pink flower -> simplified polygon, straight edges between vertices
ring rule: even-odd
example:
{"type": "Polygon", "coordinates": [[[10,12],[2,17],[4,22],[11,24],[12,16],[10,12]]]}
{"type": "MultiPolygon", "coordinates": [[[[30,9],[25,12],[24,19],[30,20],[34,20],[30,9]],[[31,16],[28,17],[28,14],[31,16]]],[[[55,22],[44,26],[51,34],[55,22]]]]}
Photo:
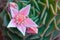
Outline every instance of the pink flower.
{"type": "Polygon", "coordinates": [[[18,8],[17,4],[10,2],[10,9],[12,17],[11,21],[10,22],[7,27],[9,28],[10,27],[16,27],[25,37],[25,32],[29,33],[33,33],[31,34],[36,33],[34,34],[38,33],[38,28],[37,30],[38,25],[29,18],[28,16],[30,9],[30,4],[23,8],[19,11],[18,12],[18,8]]]}

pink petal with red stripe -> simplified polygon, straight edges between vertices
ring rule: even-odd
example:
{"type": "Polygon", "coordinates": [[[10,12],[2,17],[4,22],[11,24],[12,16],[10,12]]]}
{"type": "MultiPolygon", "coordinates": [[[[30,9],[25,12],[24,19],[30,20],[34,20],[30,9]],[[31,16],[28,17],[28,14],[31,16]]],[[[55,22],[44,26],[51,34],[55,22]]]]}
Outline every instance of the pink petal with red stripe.
{"type": "Polygon", "coordinates": [[[19,24],[21,25],[17,25],[17,29],[25,36],[26,28],[23,24],[19,24]]]}
{"type": "Polygon", "coordinates": [[[24,19],[24,25],[27,27],[38,27],[38,25],[34,22],[32,22],[34,21],[29,18],[28,17],[25,21],[24,19]]]}
{"type": "Polygon", "coordinates": [[[28,16],[29,14],[30,8],[30,4],[20,10],[19,12],[21,15],[28,16]]]}
{"type": "Polygon", "coordinates": [[[16,24],[14,19],[11,19],[11,20],[7,27],[9,28],[10,27],[16,27],[16,24]]]}
{"type": "Polygon", "coordinates": [[[18,13],[18,8],[17,4],[10,2],[10,9],[12,17],[15,17],[18,13]]]}
{"type": "Polygon", "coordinates": [[[38,31],[37,27],[28,27],[27,29],[27,33],[32,34],[37,34],[38,32],[38,31]]]}

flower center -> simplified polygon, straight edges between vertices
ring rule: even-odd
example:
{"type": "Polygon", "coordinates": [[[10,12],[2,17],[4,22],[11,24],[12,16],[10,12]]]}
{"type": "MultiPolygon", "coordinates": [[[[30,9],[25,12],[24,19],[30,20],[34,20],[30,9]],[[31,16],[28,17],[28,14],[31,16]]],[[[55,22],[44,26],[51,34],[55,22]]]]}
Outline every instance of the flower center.
{"type": "Polygon", "coordinates": [[[23,22],[26,18],[26,17],[22,15],[19,15],[15,16],[15,22],[18,24],[24,23],[23,22]]]}

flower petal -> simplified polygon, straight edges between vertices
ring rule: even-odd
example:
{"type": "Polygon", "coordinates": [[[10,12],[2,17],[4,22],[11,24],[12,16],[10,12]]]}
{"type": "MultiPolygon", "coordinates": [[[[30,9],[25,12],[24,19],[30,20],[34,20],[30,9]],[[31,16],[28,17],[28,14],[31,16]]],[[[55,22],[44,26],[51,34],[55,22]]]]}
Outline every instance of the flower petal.
{"type": "Polygon", "coordinates": [[[37,27],[28,27],[26,32],[32,34],[37,34],[38,32],[38,31],[37,27]]]}
{"type": "Polygon", "coordinates": [[[10,9],[12,17],[16,17],[14,16],[18,14],[18,7],[16,3],[10,2],[10,9]]]}
{"type": "Polygon", "coordinates": [[[14,8],[14,9],[18,10],[18,5],[17,4],[13,2],[9,2],[10,7],[14,8]]]}
{"type": "Polygon", "coordinates": [[[30,4],[20,10],[19,12],[21,15],[28,16],[30,9],[30,4]]]}
{"type": "Polygon", "coordinates": [[[23,24],[19,25],[18,24],[17,28],[20,32],[21,30],[21,32],[23,35],[24,36],[25,36],[26,28],[23,24]]]}
{"type": "Polygon", "coordinates": [[[28,18],[24,21],[24,25],[27,27],[38,27],[38,25],[34,22],[32,22],[34,21],[29,18],[28,18]]]}
{"type": "Polygon", "coordinates": [[[7,28],[12,27],[16,27],[16,22],[15,24],[14,19],[11,19],[10,23],[8,24],[7,28]]]}

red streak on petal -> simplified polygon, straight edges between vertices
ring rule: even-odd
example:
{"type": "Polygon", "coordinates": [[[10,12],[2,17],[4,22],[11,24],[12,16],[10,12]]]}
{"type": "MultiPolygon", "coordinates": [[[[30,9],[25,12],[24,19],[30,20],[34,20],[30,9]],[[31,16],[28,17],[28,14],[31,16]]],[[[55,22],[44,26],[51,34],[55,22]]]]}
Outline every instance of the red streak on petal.
{"type": "Polygon", "coordinates": [[[34,30],[38,30],[36,28],[32,29],[33,28],[27,28],[27,33],[34,34],[36,34],[36,31],[34,30]]]}
{"type": "Polygon", "coordinates": [[[16,8],[16,5],[14,4],[10,4],[10,7],[16,8]]]}
{"type": "Polygon", "coordinates": [[[24,21],[26,17],[22,15],[19,15],[15,16],[15,19],[16,23],[20,24],[24,21]]]}

